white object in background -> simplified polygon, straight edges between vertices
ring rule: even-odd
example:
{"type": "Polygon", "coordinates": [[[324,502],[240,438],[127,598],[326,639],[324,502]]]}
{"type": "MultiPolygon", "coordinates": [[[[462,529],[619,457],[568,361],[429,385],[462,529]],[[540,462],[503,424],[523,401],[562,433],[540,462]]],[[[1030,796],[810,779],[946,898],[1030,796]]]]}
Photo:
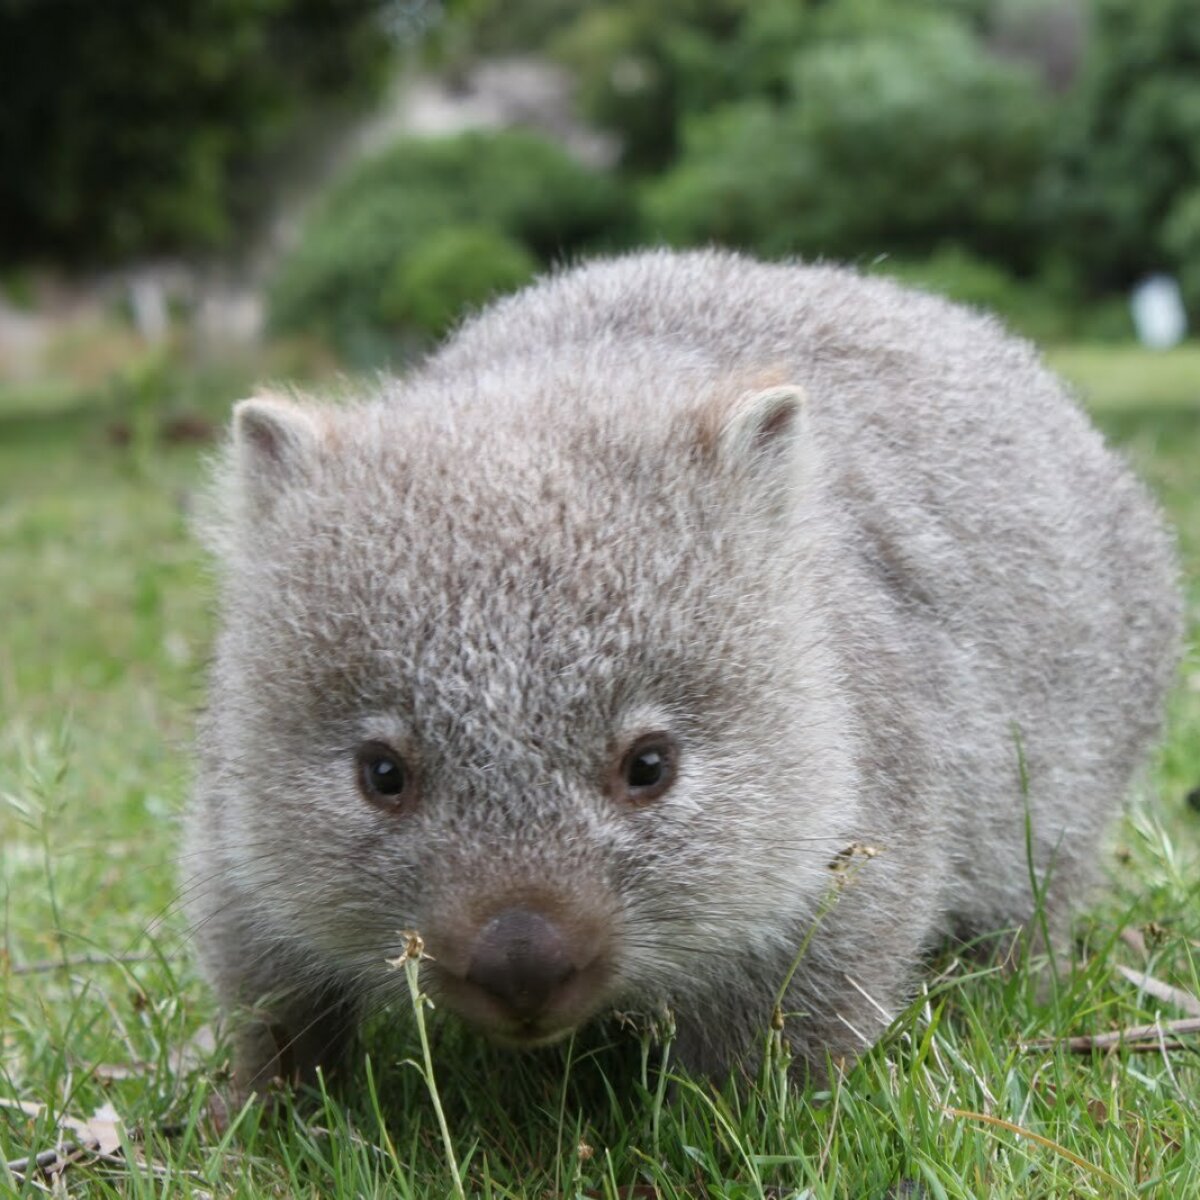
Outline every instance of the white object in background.
{"type": "Polygon", "coordinates": [[[1187,321],[1179,287],[1175,279],[1164,274],[1155,274],[1144,279],[1134,288],[1131,298],[1131,310],[1138,338],[1146,346],[1153,349],[1168,349],[1178,344],[1186,333],[1187,321]]]}
{"type": "Polygon", "coordinates": [[[166,338],[170,327],[170,318],[165,291],[162,282],[155,275],[147,273],[134,277],[129,284],[130,302],[134,324],[139,334],[149,343],[158,344],[166,338]]]}

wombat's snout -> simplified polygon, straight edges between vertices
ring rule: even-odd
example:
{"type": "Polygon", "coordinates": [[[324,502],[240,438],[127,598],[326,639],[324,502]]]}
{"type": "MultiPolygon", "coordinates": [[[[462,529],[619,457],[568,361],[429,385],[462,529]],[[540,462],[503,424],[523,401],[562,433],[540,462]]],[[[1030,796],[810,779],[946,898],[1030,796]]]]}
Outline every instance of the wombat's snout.
{"type": "Polygon", "coordinates": [[[533,895],[527,892],[492,897],[492,904],[475,913],[443,907],[440,921],[429,922],[429,982],[439,1000],[496,1039],[522,1047],[555,1041],[589,1018],[605,1000],[614,976],[612,926],[601,894],[589,891],[589,900],[546,892],[533,895]]]}
{"type": "Polygon", "coordinates": [[[526,1020],[536,1018],[547,1008],[558,991],[576,972],[563,935],[551,921],[538,913],[519,908],[510,908],[493,917],[481,930],[473,947],[466,978],[500,1002],[516,1016],[526,1020]]]}

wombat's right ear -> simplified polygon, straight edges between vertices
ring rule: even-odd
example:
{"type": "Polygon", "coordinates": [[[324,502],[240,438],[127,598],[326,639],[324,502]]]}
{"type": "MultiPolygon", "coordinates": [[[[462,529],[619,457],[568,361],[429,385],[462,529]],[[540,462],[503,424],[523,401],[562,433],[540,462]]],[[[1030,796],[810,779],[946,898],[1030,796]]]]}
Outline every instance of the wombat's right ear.
{"type": "Polygon", "coordinates": [[[745,465],[754,460],[780,453],[795,442],[804,422],[806,400],[804,391],[799,385],[783,385],[744,394],[724,412],[717,440],[718,452],[724,460],[734,466],[745,465]]]}
{"type": "Polygon", "coordinates": [[[702,415],[701,442],[721,469],[740,481],[769,504],[777,504],[786,510],[791,504],[795,489],[811,475],[815,467],[815,452],[808,428],[806,395],[801,385],[782,384],[754,390],[728,393],[711,402],[702,415]]]}
{"type": "Polygon", "coordinates": [[[259,512],[269,506],[280,491],[306,479],[315,461],[321,437],[320,425],[314,415],[288,399],[271,394],[265,394],[236,404],[233,416],[233,451],[235,468],[243,493],[259,512]]]}

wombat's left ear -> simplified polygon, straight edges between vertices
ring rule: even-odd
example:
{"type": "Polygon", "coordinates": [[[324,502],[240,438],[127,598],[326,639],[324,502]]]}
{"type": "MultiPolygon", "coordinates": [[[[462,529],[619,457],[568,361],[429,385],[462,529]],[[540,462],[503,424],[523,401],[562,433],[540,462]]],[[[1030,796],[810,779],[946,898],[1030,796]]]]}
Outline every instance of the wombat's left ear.
{"type": "Polygon", "coordinates": [[[776,461],[793,458],[798,445],[806,443],[806,399],[804,391],[799,385],[782,385],[744,394],[725,409],[716,436],[716,453],[723,462],[736,470],[755,470],[755,465],[767,460],[776,461]]]}
{"type": "Polygon", "coordinates": [[[233,410],[233,448],[235,467],[243,491],[259,510],[283,489],[306,480],[315,462],[322,435],[318,417],[290,399],[268,393],[238,403],[233,410]]]}

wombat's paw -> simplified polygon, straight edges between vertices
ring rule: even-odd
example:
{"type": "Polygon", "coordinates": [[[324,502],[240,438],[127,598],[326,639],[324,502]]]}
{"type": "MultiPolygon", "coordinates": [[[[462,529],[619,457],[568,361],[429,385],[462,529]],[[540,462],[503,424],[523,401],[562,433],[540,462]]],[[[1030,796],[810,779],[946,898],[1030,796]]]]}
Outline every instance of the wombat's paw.
{"type": "Polygon", "coordinates": [[[355,1032],[357,1014],[340,998],[325,998],[309,1003],[294,1002],[282,1013],[261,1011],[243,1015],[234,1028],[234,1065],[231,1096],[243,1103],[252,1096],[267,1099],[285,1090],[317,1085],[338,1075],[345,1063],[355,1032]]]}

